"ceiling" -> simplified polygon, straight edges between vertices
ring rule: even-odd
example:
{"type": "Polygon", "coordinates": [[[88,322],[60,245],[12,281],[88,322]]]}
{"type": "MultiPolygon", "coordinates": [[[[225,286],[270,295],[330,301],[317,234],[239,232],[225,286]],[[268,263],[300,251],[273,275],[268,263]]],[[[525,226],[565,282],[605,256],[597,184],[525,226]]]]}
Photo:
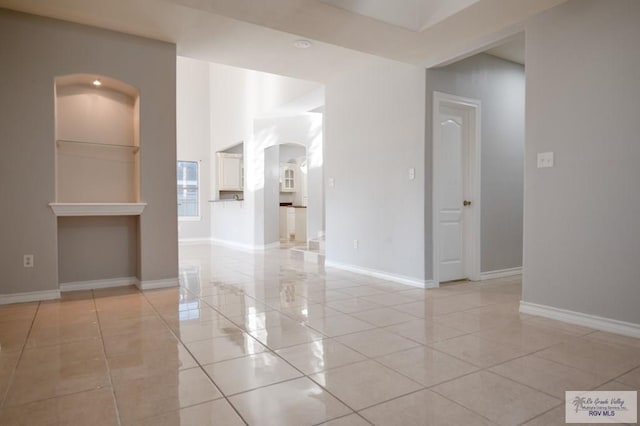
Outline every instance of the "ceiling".
{"type": "MultiPolygon", "coordinates": [[[[434,66],[482,51],[486,47],[521,31],[525,19],[567,0],[413,0],[423,11],[417,24],[422,26],[420,31],[404,28],[401,21],[389,24],[403,14],[389,8],[377,11],[375,19],[365,15],[362,6],[365,2],[392,3],[387,0],[110,0],[0,0],[0,7],[36,14],[176,43],[178,54],[198,59],[295,77],[325,83],[348,70],[358,69],[374,59],[373,55],[427,67],[434,66]],[[312,40],[313,46],[305,50],[293,48],[293,42],[301,38],[312,40]]],[[[399,3],[398,10],[411,10],[411,0],[393,0],[399,3]]]]}
{"type": "Polygon", "coordinates": [[[347,10],[356,14],[369,17],[389,24],[399,26],[414,31],[421,31],[442,21],[478,1],[479,0],[396,0],[392,1],[386,0],[319,0],[324,3],[347,10]]]}

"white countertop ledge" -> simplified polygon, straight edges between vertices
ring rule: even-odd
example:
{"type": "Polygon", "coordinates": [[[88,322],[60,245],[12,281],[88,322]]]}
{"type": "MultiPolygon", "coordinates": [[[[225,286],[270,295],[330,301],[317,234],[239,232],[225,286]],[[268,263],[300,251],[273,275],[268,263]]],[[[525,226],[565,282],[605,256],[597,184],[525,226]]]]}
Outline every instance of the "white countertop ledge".
{"type": "Polygon", "coordinates": [[[56,216],[136,216],[141,215],[147,203],[48,203],[56,216]]]}

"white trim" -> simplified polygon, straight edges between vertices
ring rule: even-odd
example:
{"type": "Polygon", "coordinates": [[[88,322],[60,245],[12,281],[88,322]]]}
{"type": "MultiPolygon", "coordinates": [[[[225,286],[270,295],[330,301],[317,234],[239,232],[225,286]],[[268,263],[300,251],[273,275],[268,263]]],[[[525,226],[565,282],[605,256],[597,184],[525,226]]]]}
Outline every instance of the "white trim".
{"type": "Polygon", "coordinates": [[[212,243],[212,239],[207,237],[208,238],[191,238],[179,239],[178,241],[179,245],[189,246],[194,245],[200,245],[207,244],[207,245],[212,243]]]}
{"type": "Polygon", "coordinates": [[[521,301],[520,308],[521,313],[539,316],[595,329],[636,338],[640,338],[640,324],[631,323],[607,318],[568,310],[521,301]]]}
{"type": "Polygon", "coordinates": [[[471,186],[470,190],[474,208],[472,212],[472,228],[470,258],[465,260],[465,267],[468,271],[469,279],[476,281],[481,279],[480,263],[481,249],[481,193],[480,189],[481,171],[481,100],[467,98],[435,91],[433,92],[432,113],[432,222],[433,278],[435,287],[439,287],[440,278],[439,273],[440,256],[439,251],[439,218],[438,161],[438,146],[437,141],[439,137],[437,124],[441,102],[461,106],[470,111],[470,118],[473,123],[475,136],[470,144],[469,151],[470,157],[469,161],[471,170],[470,179],[471,186]]]}
{"type": "Polygon", "coordinates": [[[136,216],[141,215],[147,203],[48,203],[56,216],[136,216]]]}
{"type": "Polygon", "coordinates": [[[164,279],[156,280],[151,280],[139,281],[136,283],[137,287],[141,290],[147,290],[165,288],[175,287],[179,285],[179,278],[177,277],[175,278],[164,279]]]}
{"type": "Polygon", "coordinates": [[[271,249],[276,248],[280,248],[280,242],[278,241],[276,242],[271,243],[264,245],[256,246],[255,245],[254,250],[258,250],[258,251],[271,249]]]}
{"type": "Polygon", "coordinates": [[[430,280],[423,280],[405,276],[403,275],[389,273],[387,272],[359,266],[346,264],[333,261],[325,260],[325,267],[330,267],[373,277],[383,279],[418,288],[433,288],[437,287],[434,281],[430,280]]]}
{"type": "Polygon", "coordinates": [[[74,282],[60,283],[60,291],[62,292],[82,290],[87,290],[98,289],[136,285],[138,281],[136,277],[124,277],[120,278],[106,279],[96,280],[78,281],[74,282]]]}
{"type": "Polygon", "coordinates": [[[178,216],[178,222],[193,222],[201,220],[201,210],[203,199],[201,188],[201,160],[176,160],[176,166],[178,162],[191,163],[195,163],[197,166],[197,199],[198,203],[197,206],[198,208],[196,216],[178,216]]]}
{"type": "Polygon", "coordinates": [[[196,222],[201,221],[201,216],[178,216],[178,221],[181,222],[196,222]]]}
{"type": "Polygon", "coordinates": [[[46,290],[44,291],[26,292],[20,293],[8,294],[4,294],[0,295],[0,305],[4,305],[8,304],[30,302],[47,300],[58,299],[60,298],[60,290],[46,290]]]}
{"type": "Polygon", "coordinates": [[[235,249],[252,252],[261,251],[280,247],[280,243],[279,241],[271,243],[264,245],[251,245],[247,244],[239,243],[232,241],[215,238],[211,238],[211,243],[235,249]]]}
{"type": "Polygon", "coordinates": [[[486,272],[481,272],[480,276],[480,280],[487,280],[500,278],[518,275],[522,275],[522,267],[517,267],[515,268],[511,268],[499,270],[490,271],[486,272]]]}
{"type": "Polygon", "coordinates": [[[211,242],[214,244],[245,251],[253,251],[253,247],[252,245],[240,243],[228,240],[225,240],[217,238],[211,238],[211,242]]]}

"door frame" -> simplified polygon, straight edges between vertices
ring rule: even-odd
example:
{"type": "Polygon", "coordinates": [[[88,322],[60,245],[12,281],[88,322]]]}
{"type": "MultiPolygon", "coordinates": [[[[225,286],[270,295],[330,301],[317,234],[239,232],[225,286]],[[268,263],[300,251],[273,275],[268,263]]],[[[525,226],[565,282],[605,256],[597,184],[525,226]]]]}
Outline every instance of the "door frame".
{"type": "Polygon", "coordinates": [[[471,132],[469,136],[468,147],[467,175],[469,179],[468,185],[471,199],[475,207],[471,211],[469,223],[465,223],[464,236],[465,243],[464,254],[464,269],[469,279],[475,281],[480,280],[481,234],[481,200],[480,196],[481,168],[481,101],[476,99],[462,97],[441,92],[433,91],[432,132],[432,224],[433,280],[436,286],[440,286],[440,255],[439,206],[440,183],[438,178],[439,166],[439,148],[440,134],[438,125],[441,105],[447,105],[464,109],[468,114],[471,132]]]}

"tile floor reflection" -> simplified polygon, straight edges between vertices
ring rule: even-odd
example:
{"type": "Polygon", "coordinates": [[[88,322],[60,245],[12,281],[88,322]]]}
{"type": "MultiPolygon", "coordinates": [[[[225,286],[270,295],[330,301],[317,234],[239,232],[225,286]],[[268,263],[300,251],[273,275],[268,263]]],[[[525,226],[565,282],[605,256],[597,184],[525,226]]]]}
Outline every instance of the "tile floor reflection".
{"type": "Polygon", "coordinates": [[[0,425],[296,425],[315,424],[338,425],[467,425],[564,424],[563,394],[565,390],[614,389],[627,390],[640,388],[640,340],[518,313],[520,277],[513,277],[475,283],[463,282],[428,291],[302,262],[285,249],[250,253],[214,246],[185,246],[180,248],[180,288],[141,292],[133,287],[66,293],[61,300],[0,306],[0,425]]]}

